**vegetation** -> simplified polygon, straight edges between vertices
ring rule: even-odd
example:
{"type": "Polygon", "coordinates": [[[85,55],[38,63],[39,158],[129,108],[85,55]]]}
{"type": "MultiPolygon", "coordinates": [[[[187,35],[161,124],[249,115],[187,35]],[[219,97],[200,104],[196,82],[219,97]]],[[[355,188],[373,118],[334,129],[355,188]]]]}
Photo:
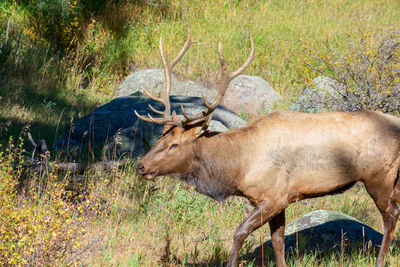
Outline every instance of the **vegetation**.
{"type": "Polygon", "coordinates": [[[367,41],[372,37],[365,29],[361,29],[353,31],[344,42],[345,46],[344,51],[340,51],[339,47],[342,45],[337,40],[333,47],[329,44],[327,44],[329,51],[327,55],[309,49],[310,54],[308,65],[310,70],[316,71],[327,77],[333,79],[336,83],[335,90],[335,94],[322,98],[309,99],[315,101],[314,105],[323,104],[327,107],[333,107],[337,110],[352,111],[361,109],[378,110],[385,112],[396,113],[400,112],[400,31],[386,33],[381,41],[378,45],[373,45],[367,41]]]}
{"type": "Polygon", "coordinates": [[[34,266],[59,266],[63,264],[71,264],[83,258],[85,252],[101,239],[101,234],[97,232],[95,236],[91,229],[93,224],[98,216],[104,216],[104,210],[101,204],[101,195],[98,191],[98,185],[86,184],[91,192],[80,190],[72,190],[68,188],[69,176],[60,181],[56,174],[46,171],[46,180],[40,175],[31,176],[25,185],[20,184],[21,178],[26,175],[24,165],[25,159],[23,155],[23,144],[20,139],[16,148],[11,139],[5,151],[0,153],[0,231],[1,235],[0,242],[0,265],[5,266],[23,265],[34,266]]]}
{"type": "MultiPolygon", "coordinates": [[[[22,141],[8,143],[11,136],[23,136],[28,129],[37,137],[44,138],[51,144],[59,133],[75,119],[86,114],[98,105],[110,100],[120,81],[132,70],[161,66],[158,51],[158,39],[162,35],[169,54],[176,54],[184,41],[187,27],[191,24],[193,39],[199,41],[175,69],[179,77],[194,79],[204,82],[215,82],[219,69],[217,57],[217,41],[222,40],[224,47],[224,54],[232,69],[241,64],[247,55],[249,33],[253,35],[257,56],[246,73],[264,77],[278,92],[288,99],[300,92],[307,83],[320,73],[348,81],[348,93],[364,107],[393,111],[393,103],[378,101],[396,97],[398,61],[391,61],[393,65],[386,65],[378,49],[383,36],[390,36],[386,41],[398,41],[398,34],[387,35],[387,31],[395,33],[400,16],[400,3],[396,1],[333,1],[314,0],[306,1],[256,1],[234,0],[181,1],[175,0],[152,1],[104,0],[46,0],[42,1],[6,0],[0,2],[0,140],[2,145],[0,157],[0,265],[56,265],[82,263],[95,266],[102,265],[140,266],[147,265],[179,265],[201,263],[220,266],[227,259],[235,228],[247,214],[246,205],[241,199],[231,199],[224,203],[217,203],[178,182],[162,177],[153,184],[139,179],[134,172],[134,162],[127,164],[124,169],[110,172],[92,172],[84,175],[85,183],[71,190],[72,175],[62,177],[54,173],[28,174],[22,187],[19,182],[29,155],[30,147],[22,145],[22,141]],[[365,84],[373,79],[371,90],[384,96],[368,98],[363,92],[365,86],[359,86],[348,77],[361,68],[355,61],[360,55],[375,63],[363,75],[365,84]],[[365,47],[344,46],[347,40],[360,41],[365,47]],[[361,24],[365,30],[352,33],[361,24]],[[351,72],[343,68],[348,63],[351,72]],[[385,85],[388,92],[380,90],[385,85]]],[[[383,228],[380,216],[372,201],[363,188],[354,188],[342,195],[293,204],[287,211],[287,221],[290,222],[313,210],[320,209],[337,210],[353,216],[382,233],[383,228]]],[[[369,252],[357,251],[349,255],[338,251],[327,255],[320,255],[316,252],[288,256],[287,261],[293,266],[348,266],[371,266],[376,259],[369,252]]],[[[268,226],[264,226],[248,239],[242,251],[244,267],[255,265],[247,254],[269,236],[268,226]]],[[[393,250],[388,259],[391,265],[400,265],[400,260],[397,251],[393,250]]],[[[287,104],[280,104],[279,108],[286,108],[287,104]]]]}
{"type": "Polygon", "coordinates": [[[10,135],[17,136],[25,125],[30,125],[33,135],[44,138],[51,144],[61,129],[68,127],[72,120],[85,115],[96,106],[109,100],[122,79],[132,70],[149,67],[161,66],[158,51],[158,39],[162,34],[169,54],[176,54],[184,41],[187,27],[191,25],[194,39],[200,41],[183,59],[175,71],[183,78],[189,78],[211,83],[215,81],[218,73],[217,42],[222,41],[224,45],[224,53],[232,69],[236,68],[247,55],[249,33],[254,36],[257,56],[247,71],[249,75],[262,75],[284,98],[302,90],[303,85],[304,62],[308,55],[301,41],[312,43],[314,51],[327,55],[326,43],[342,42],[361,20],[371,34],[367,42],[374,44],[384,33],[383,29],[395,26],[399,18],[399,1],[307,1],[229,1],[225,0],[189,1],[177,1],[173,0],[153,1],[104,0],[100,1],[81,0],[73,1],[67,0],[43,1],[5,0],[0,3],[0,42],[2,46],[0,58],[0,92],[1,142],[6,143],[10,135]],[[7,39],[7,23],[11,22],[7,39]]]}
{"type": "MultiPolygon", "coordinates": [[[[1,192],[0,211],[0,263],[5,266],[22,265],[53,265],[57,266],[79,262],[94,266],[145,266],[165,264],[172,266],[183,266],[187,264],[208,264],[212,266],[222,266],[227,259],[236,226],[247,216],[247,205],[241,198],[232,198],[223,203],[219,203],[195,192],[192,188],[166,177],[150,183],[136,176],[134,169],[134,162],[127,164],[123,170],[115,170],[111,172],[92,172],[85,175],[83,184],[70,183],[71,179],[67,177],[61,180],[53,173],[42,176],[33,173],[22,187],[17,185],[23,171],[24,153],[21,141],[15,148],[11,143],[0,156],[0,186],[1,192]]],[[[363,187],[356,187],[342,195],[325,197],[293,204],[286,210],[287,221],[291,222],[309,212],[319,209],[337,210],[350,215],[382,232],[383,225],[378,211],[363,187]]],[[[361,250],[350,254],[344,253],[338,246],[330,253],[316,251],[304,253],[300,242],[299,252],[287,256],[288,263],[292,266],[339,266],[345,262],[347,266],[373,266],[375,259],[373,251],[361,250]]],[[[249,237],[242,250],[242,266],[254,266],[253,259],[249,255],[253,248],[269,238],[268,226],[264,226],[249,237]]],[[[388,258],[391,265],[400,264],[397,249],[393,249],[388,258]]],[[[267,258],[273,251],[265,248],[266,262],[274,263],[267,258]]]]}

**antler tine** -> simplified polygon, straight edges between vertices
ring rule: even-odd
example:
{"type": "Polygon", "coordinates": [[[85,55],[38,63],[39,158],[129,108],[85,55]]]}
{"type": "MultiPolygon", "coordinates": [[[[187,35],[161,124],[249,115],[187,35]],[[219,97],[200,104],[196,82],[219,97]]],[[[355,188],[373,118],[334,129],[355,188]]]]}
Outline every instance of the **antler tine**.
{"type": "Polygon", "coordinates": [[[150,94],[147,90],[143,89],[144,94],[148,96],[150,98],[158,102],[159,102],[163,103],[163,99],[162,99],[158,97],[156,97],[150,94]]]}
{"type": "Polygon", "coordinates": [[[250,33],[251,50],[251,51],[247,59],[243,65],[237,70],[235,72],[231,73],[231,79],[235,78],[236,77],[242,73],[249,65],[253,59],[254,57],[254,45],[252,36],[250,33]]]}
{"type": "Polygon", "coordinates": [[[149,118],[143,116],[139,114],[138,114],[136,110],[134,110],[135,115],[139,118],[144,121],[151,122],[155,122],[153,118],[150,116],[149,117],[149,118]]]}
{"type": "Polygon", "coordinates": [[[153,118],[150,114],[146,114],[149,116],[147,117],[145,117],[137,113],[136,109],[134,112],[136,116],[142,120],[149,122],[160,124],[166,125],[164,124],[173,125],[174,125],[178,127],[182,127],[182,124],[180,120],[176,120],[176,121],[171,119],[159,118],[153,118]]]}
{"type": "Polygon", "coordinates": [[[218,45],[219,58],[222,71],[223,72],[228,72],[228,69],[223,56],[222,53],[222,44],[220,41],[218,45]]]}
{"type": "Polygon", "coordinates": [[[166,118],[170,118],[171,111],[170,106],[170,101],[169,101],[171,86],[171,72],[172,68],[165,57],[163,47],[162,41],[162,37],[160,37],[159,45],[160,53],[163,62],[165,75],[166,85],[166,91],[164,96],[163,97],[163,103],[165,107],[164,113],[164,117],[166,118]]]}
{"type": "Polygon", "coordinates": [[[165,113],[156,109],[152,106],[149,104],[148,103],[149,108],[155,113],[162,115],[165,113]]]}
{"type": "Polygon", "coordinates": [[[179,53],[176,57],[170,64],[171,68],[173,68],[176,63],[181,59],[190,47],[192,44],[196,43],[191,40],[191,31],[189,27],[188,31],[188,35],[187,40],[179,53]]]}
{"type": "Polygon", "coordinates": [[[218,93],[213,103],[211,104],[208,103],[203,92],[203,99],[204,103],[207,108],[207,110],[198,113],[193,116],[188,116],[184,111],[182,106],[181,108],[183,113],[186,119],[183,123],[185,125],[197,120],[202,120],[206,117],[211,115],[212,113],[217,107],[221,102],[232,79],[233,79],[242,73],[248,66],[254,58],[254,46],[252,37],[250,34],[251,47],[251,51],[249,55],[244,64],[240,67],[234,72],[229,72],[222,53],[222,45],[223,44],[219,43],[219,57],[221,68],[221,77],[219,83],[219,88],[218,93]]]}

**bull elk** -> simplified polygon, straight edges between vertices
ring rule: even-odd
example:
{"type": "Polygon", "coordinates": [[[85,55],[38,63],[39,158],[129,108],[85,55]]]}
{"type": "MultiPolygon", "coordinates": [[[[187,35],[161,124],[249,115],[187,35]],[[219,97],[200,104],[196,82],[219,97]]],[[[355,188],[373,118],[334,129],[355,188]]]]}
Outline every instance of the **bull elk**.
{"type": "Polygon", "coordinates": [[[141,160],[137,166],[137,172],[147,179],[153,179],[157,176],[168,175],[175,177],[195,187],[197,191],[219,201],[231,196],[241,196],[247,198],[255,208],[236,230],[233,245],[227,266],[236,266],[241,246],[248,235],[269,221],[272,243],[276,259],[277,266],[285,266],[284,245],[285,210],[290,203],[304,199],[323,196],[344,191],[360,180],[366,188],[382,215],[384,226],[384,234],[380,251],[375,266],[383,266],[394,235],[395,227],[399,215],[400,191],[399,171],[400,161],[400,118],[374,111],[337,112],[314,114],[287,112],[273,112],[259,118],[248,126],[221,133],[207,130],[213,112],[221,102],[231,80],[240,74],[248,67],[254,56],[254,45],[251,37],[251,51],[245,63],[234,72],[229,72],[223,56],[221,42],[219,46],[219,58],[222,70],[215,101],[209,104],[203,95],[206,110],[189,117],[182,107],[183,120],[179,119],[175,111],[171,112],[169,97],[171,89],[171,70],[193,44],[189,31],[187,40],[177,57],[171,62],[166,61],[160,37],[160,51],[165,70],[166,92],[162,97],[155,97],[144,91],[151,98],[164,104],[165,110],[161,111],[149,106],[153,112],[163,116],[158,118],[136,114],[142,120],[164,125],[163,132],[152,149],[141,160]]]}

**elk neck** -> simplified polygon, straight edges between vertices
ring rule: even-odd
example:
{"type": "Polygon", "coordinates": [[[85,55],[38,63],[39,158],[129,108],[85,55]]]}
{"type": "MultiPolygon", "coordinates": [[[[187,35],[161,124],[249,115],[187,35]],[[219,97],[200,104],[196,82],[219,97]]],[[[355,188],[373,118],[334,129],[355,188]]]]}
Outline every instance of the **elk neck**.
{"type": "Polygon", "coordinates": [[[195,187],[196,191],[206,195],[218,201],[223,201],[228,197],[234,195],[243,196],[238,187],[243,176],[245,161],[241,156],[243,151],[242,145],[236,141],[238,133],[235,130],[223,133],[207,133],[196,140],[193,144],[191,155],[191,161],[186,172],[172,175],[175,177],[195,187]]]}

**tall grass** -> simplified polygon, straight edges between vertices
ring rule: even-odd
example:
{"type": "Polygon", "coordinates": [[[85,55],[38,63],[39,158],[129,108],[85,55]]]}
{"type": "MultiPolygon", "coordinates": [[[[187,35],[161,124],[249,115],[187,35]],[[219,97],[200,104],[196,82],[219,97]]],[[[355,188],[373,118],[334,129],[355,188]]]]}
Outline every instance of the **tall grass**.
{"type": "MultiPolygon", "coordinates": [[[[37,1],[15,1],[7,0],[0,3],[0,43],[2,47],[0,57],[0,143],[6,144],[10,136],[18,136],[28,125],[35,138],[44,138],[50,145],[61,130],[99,105],[111,99],[120,81],[133,70],[161,66],[158,49],[158,40],[162,35],[168,56],[175,55],[185,40],[187,28],[191,26],[193,39],[198,41],[177,66],[175,71],[180,78],[193,79],[212,84],[216,81],[219,71],[217,48],[219,40],[223,43],[224,54],[231,69],[238,68],[248,54],[250,33],[254,39],[257,56],[246,74],[262,76],[286,98],[301,91],[303,85],[304,63],[307,53],[304,48],[304,42],[310,43],[313,49],[324,54],[327,42],[339,42],[347,38],[347,33],[362,23],[371,33],[370,43],[374,44],[387,28],[397,27],[400,16],[400,1],[317,0],[299,1],[284,0],[280,1],[212,0],[198,1],[176,0],[154,1],[76,1],[62,0],[42,2],[69,3],[68,9],[79,9],[82,13],[62,13],[62,22],[53,14],[29,8],[25,5],[37,1]],[[65,27],[66,32],[56,32],[59,43],[43,27],[65,27]],[[11,25],[7,39],[7,24],[11,25]]],[[[160,178],[155,184],[142,181],[134,174],[134,163],[121,171],[91,173],[86,176],[93,184],[84,191],[89,195],[102,192],[102,203],[109,207],[109,216],[96,217],[90,212],[85,219],[88,223],[84,229],[99,236],[103,232],[102,242],[91,249],[88,259],[73,256],[79,251],[74,241],[89,245],[94,235],[81,234],[67,236],[71,249],[65,255],[77,262],[94,266],[142,266],[200,264],[221,266],[227,260],[235,229],[247,215],[247,206],[242,200],[233,198],[223,203],[218,203],[198,194],[194,190],[168,178],[160,178]]],[[[79,203],[68,202],[63,198],[66,187],[55,182],[59,178],[53,175],[54,181],[37,194],[20,195],[15,191],[16,179],[21,175],[9,169],[17,155],[8,159],[0,154],[0,185],[7,189],[2,191],[0,220],[6,223],[8,214],[21,219],[12,225],[19,227],[34,227],[26,238],[30,243],[20,243],[22,236],[4,223],[0,224],[0,229],[9,232],[10,241],[0,243],[0,263],[23,264],[31,258],[30,248],[35,252],[46,243],[54,254],[47,254],[43,261],[46,265],[57,250],[58,237],[66,236],[67,216],[79,219],[79,203]],[[53,219],[47,235],[42,235],[45,217],[53,219]],[[13,244],[13,255],[7,254],[13,244]]],[[[290,206],[287,211],[287,222],[291,221],[315,209],[329,209],[342,211],[382,232],[383,228],[379,213],[365,190],[355,188],[340,196],[320,198],[316,200],[290,206]]],[[[373,265],[375,257],[356,252],[350,255],[339,253],[320,258],[317,254],[307,253],[298,257],[288,256],[287,261],[292,266],[348,266],[373,265]]],[[[270,230],[265,226],[249,236],[242,250],[242,262],[244,266],[255,266],[248,252],[268,238],[270,230]]],[[[394,250],[389,257],[391,265],[400,265],[400,258],[394,250]]],[[[59,257],[57,263],[68,263],[66,258],[59,257]]]]}
{"type": "MultiPolygon", "coordinates": [[[[135,162],[125,164],[124,169],[107,172],[94,171],[78,178],[79,182],[68,179],[60,180],[53,172],[42,176],[28,176],[29,180],[23,180],[23,166],[26,154],[20,144],[16,147],[10,145],[5,152],[0,154],[0,233],[0,264],[7,266],[31,264],[35,265],[58,266],[65,264],[82,264],[92,266],[156,266],[160,265],[175,266],[222,266],[227,262],[236,227],[243,221],[249,212],[247,204],[240,198],[231,198],[223,203],[216,202],[181,183],[166,177],[159,178],[154,182],[149,182],[135,175],[135,162]]],[[[321,209],[336,210],[352,216],[379,231],[383,231],[382,221],[379,212],[363,187],[356,187],[341,195],[325,197],[293,204],[286,211],[288,224],[313,210],[321,209]]],[[[349,254],[337,249],[332,253],[305,252],[300,242],[298,254],[287,255],[288,266],[370,266],[374,264],[376,255],[371,251],[356,250],[349,254]]],[[[251,254],[253,249],[269,238],[269,231],[266,224],[248,237],[242,249],[240,261],[243,266],[258,266],[251,254]]],[[[400,262],[398,251],[395,246],[388,257],[390,266],[397,266],[400,262]]],[[[265,264],[272,266],[274,260],[269,258],[274,253],[266,247],[265,252],[265,264]]]]}
{"type": "MultiPolygon", "coordinates": [[[[10,130],[1,134],[3,144],[9,136],[18,134],[24,125],[31,124],[34,135],[46,138],[49,143],[53,143],[57,128],[62,129],[68,126],[71,120],[83,116],[96,106],[109,100],[112,96],[120,81],[133,70],[161,66],[158,49],[158,39],[163,36],[167,54],[171,56],[177,53],[185,39],[187,28],[191,26],[194,39],[199,41],[185,56],[175,70],[179,77],[199,80],[211,84],[216,81],[219,71],[217,56],[217,45],[220,40],[223,44],[224,53],[231,69],[238,67],[248,54],[250,33],[254,38],[257,56],[247,71],[248,74],[263,76],[282,96],[287,97],[301,90],[303,86],[304,60],[307,56],[301,41],[311,43],[314,50],[323,52],[327,49],[325,43],[344,39],[347,33],[361,23],[375,36],[381,35],[384,28],[395,27],[400,17],[400,5],[398,1],[324,1],[320,0],[306,1],[239,1],[217,0],[195,1],[101,1],[94,5],[92,1],[57,0],[56,2],[68,4],[68,12],[62,15],[44,11],[33,4],[27,6],[26,1],[3,1],[0,5],[0,15],[1,43],[5,38],[7,23],[11,22],[11,31],[8,43],[11,50],[4,61],[0,61],[1,72],[0,95],[2,103],[0,110],[2,125],[10,130]],[[60,44],[54,41],[44,28],[53,26],[53,33],[65,41],[60,44]]],[[[377,39],[373,38],[369,42],[374,43],[377,39]]]]}
{"type": "MultiPolygon", "coordinates": [[[[233,236],[236,229],[248,214],[247,206],[242,198],[230,198],[225,203],[220,203],[197,193],[192,189],[181,183],[165,177],[150,183],[136,176],[131,166],[123,172],[109,185],[113,193],[112,210],[109,216],[99,221],[96,227],[104,233],[104,241],[102,249],[94,253],[86,262],[92,266],[157,266],[161,265],[172,266],[224,266],[228,260],[229,253],[233,242],[233,236]]],[[[378,231],[383,232],[383,223],[379,212],[363,186],[353,188],[341,195],[329,196],[301,202],[290,205],[286,211],[286,219],[289,224],[307,213],[320,209],[339,211],[354,217],[378,231]]],[[[354,250],[350,253],[341,249],[339,243],[332,253],[305,252],[300,242],[298,255],[294,254],[287,255],[286,259],[289,266],[374,266],[376,254],[372,251],[354,250]]],[[[245,266],[259,266],[260,258],[255,262],[251,254],[254,248],[259,246],[270,237],[268,225],[264,225],[247,238],[241,252],[240,262],[245,266]]],[[[395,245],[388,258],[390,266],[397,266],[400,262],[397,249],[395,245]]],[[[272,249],[265,248],[266,266],[273,266],[274,260],[269,257],[273,255],[272,249]]]]}

